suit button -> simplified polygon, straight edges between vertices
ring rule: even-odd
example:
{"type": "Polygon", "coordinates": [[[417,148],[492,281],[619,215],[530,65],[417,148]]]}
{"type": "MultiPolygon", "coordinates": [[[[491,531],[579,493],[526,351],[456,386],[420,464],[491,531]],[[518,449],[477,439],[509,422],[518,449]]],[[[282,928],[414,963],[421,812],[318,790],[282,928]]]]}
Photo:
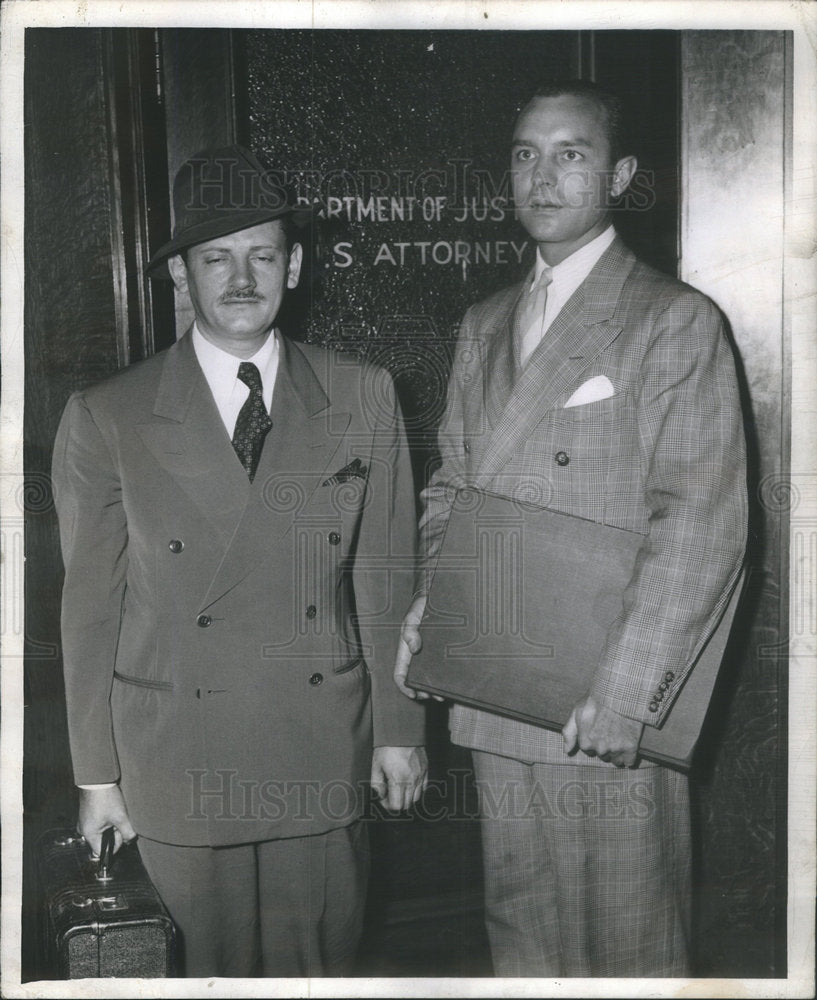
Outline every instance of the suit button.
{"type": "Polygon", "coordinates": [[[328,537],[328,541],[330,545],[336,546],[340,543],[341,537],[339,533],[333,531],[329,533],[328,537]]]}
{"type": "Polygon", "coordinates": [[[561,466],[565,466],[569,463],[570,459],[568,455],[565,451],[560,451],[556,453],[555,458],[556,463],[561,466]]]}
{"type": "Polygon", "coordinates": [[[468,441],[464,441],[466,442],[463,442],[463,449],[465,454],[470,454],[470,444],[468,441]]]}
{"type": "Polygon", "coordinates": [[[675,674],[671,671],[667,671],[665,674],[665,679],[667,682],[671,682],[675,678],[675,674]]]}
{"type": "Polygon", "coordinates": [[[658,690],[661,692],[665,692],[666,691],[668,687],[668,683],[666,681],[662,681],[658,686],[658,690]]]}
{"type": "Polygon", "coordinates": [[[168,547],[172,553],[177,554],[181,552],[184,548],[184,542],[178,539],[173,539],[169,542],[168,547]]]}
{"type": "Polygon", "coordinates": [[[315,672],[311,675],[309,679],[310,685],[315,686],[320,685],[323,681],[323,674],[315,672]]]}
{"type": "Polygon", "coordinates": [[[313,605],[311,605],[306,608],[306,617],[311,620],[315,618],[317,614],[317,608],[313,605]]]}
{"type": "Polygon", "coordinates": [[[212,619],[209,615],[203,614],[197,618],[197,622],[198,626],[204,628],[209,627],[212,623],[212,619]]]}
{"type": "Polygon", "coordinates": [[[649,711],[654,713],[657,712],[658,708],[658,702],[654,700],[650,703],[649,707],[649,711]]]}

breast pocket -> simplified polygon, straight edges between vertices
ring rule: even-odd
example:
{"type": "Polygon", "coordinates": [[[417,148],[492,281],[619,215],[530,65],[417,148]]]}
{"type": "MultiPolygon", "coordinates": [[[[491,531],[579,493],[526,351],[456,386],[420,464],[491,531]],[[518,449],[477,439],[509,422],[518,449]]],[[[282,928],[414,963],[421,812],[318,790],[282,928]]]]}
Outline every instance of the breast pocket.
{"type": "Polygon", "coordinates": [[[322,485],[313,498],[340,519],[347,519],[351,516],[356,516],[365,505],[367,496],[367,479],[357,476],[344,481],[322,485]]]}
{"type": "Polygon", "coordinates": [[[558,408],[558,413],[569,420],[581,422],[598,418],[610,414],[614,414],[633,404],[630,392],[618,392],[611,396],[585,403],[568,407],[562,406],[558,408]]]}
{"type": "Polygon", "coordinates": [[[553,410],[525,445],[525,455],[528,465],[546,472],[551,492],[550,507],[599,521],[607,521],[611,503],[611,482],[622,466],[638,470],[638,454],[634,413],[629,394],[622,393],[615,396],[574,407],[553,410]]]}

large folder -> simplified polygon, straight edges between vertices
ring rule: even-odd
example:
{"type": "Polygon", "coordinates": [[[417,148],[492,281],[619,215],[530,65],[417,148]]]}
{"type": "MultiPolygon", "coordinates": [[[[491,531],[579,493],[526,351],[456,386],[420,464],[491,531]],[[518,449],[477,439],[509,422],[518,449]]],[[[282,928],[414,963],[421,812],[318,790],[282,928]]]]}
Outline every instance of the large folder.
{"type": "MultiPolygon", "coordinates": [[[[413,657],[407,681],[414,688],[554,730],[561,730],[575,704],[587,693],[609,628],[623,610],[623,593],[631,577],[644,535],[473,489],[461,489],[456,495],[438,560],[421,629],[424,649],[413,657]]],[[[736,586],[720,621],[696,656],[695,663],[661,727],[645,726],[640,748],[640,756],[685,771],[689,769],[731,628],[742,586],[736,586]]]]}

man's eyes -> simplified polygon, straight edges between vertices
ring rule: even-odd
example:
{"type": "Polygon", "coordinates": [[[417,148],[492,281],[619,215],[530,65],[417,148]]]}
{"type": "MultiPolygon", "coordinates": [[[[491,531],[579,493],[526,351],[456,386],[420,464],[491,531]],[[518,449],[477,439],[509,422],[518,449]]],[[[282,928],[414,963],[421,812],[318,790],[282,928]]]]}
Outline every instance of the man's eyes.
{"type": "MultiPolygon", "coordinates": [[[[514,150],[513,157],[516,161],[523,162],[529,162],[537,157],[534,150],[526,148],[514,150]]],[[[580,151],[573,149],[565,149],[560,152],[560,157],[569,162],[578,162],[584,160],[584,156],[580,151]]]]}
{"type": "MultiPolygon", "coordinates": [[[[230,260],[224,255],[207,255],[204,259],[205,264],[212,265],[227,263],[230,260]]],[[[275,262],[276,258],[275,254],[253,254],[250,260],[265,264],[275,262]]]]}

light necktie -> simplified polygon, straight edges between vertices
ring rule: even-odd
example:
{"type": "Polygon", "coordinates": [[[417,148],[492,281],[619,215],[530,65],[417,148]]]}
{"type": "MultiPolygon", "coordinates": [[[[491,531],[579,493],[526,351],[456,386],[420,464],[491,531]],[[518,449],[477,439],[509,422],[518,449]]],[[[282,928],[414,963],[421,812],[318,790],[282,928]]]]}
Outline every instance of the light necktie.
{"type": "Polygon", "coordinates": [[[249,387],[250,393],[239,412],[234,431],[232,442],[234,448],[251,481],[254,479],[265,438],[272,426],[272,422],[266,409],[263,398],[261,377],[257,366],[250,362],[240,362],[237,378],[249,387]]]}
{"type": "Polygon", "coordinates": [[[531,354],[542,340],[548,287],[552,280],[552,269],[545,266],[537,280],[521,297],[516,310],[514,326],[514,357],[517,374],[521,372],[531,354]]]}

